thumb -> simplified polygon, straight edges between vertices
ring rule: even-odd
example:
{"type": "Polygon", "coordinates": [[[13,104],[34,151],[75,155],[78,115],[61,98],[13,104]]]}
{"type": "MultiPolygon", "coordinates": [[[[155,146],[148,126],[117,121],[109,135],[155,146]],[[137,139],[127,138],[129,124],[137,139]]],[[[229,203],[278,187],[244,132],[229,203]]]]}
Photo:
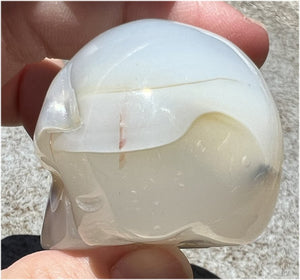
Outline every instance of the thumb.
{"type": "Polygon", "coordinates": [[[96,249],[76,251],[60,251],[54,250],[42,251],[25,256],[6,269],[2,271],[2,278],[46,278],[50,279],[59,278],[69,278],[73,279],[88,278],[192,278],[192,272],[190,264],[182,252],[176,246],[136,245],[125,245],[127,246],[105,247],[101,247],[96,249]]]}

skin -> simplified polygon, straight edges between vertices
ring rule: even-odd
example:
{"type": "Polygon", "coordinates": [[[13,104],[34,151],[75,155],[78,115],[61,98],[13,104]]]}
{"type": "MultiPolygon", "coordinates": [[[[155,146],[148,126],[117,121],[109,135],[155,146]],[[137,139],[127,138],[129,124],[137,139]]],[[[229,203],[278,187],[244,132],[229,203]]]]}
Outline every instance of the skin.
{"type": "MultiPolygon", "coordinates": [[[[29,2],[17,3],[2,2],[2,125],[23,125],[31,137],[32,136],[44,97],[51,82],[61,67],[59,60],[50,60],[44,58],[70,59],[80,48],[97,35],[114,26],[137,19],[146,18],[160,18],[174,20],[197,26],[211,31],[229,39],[243,50],[253,61],[259,67],[263,64],[267,56],[269,45],[267,32],[262,26],[249,19],[226,3],[220,2],[97,2],[86,4],[79,2],[29,2]]],[[[127,245],[125,246],[103,247],[90,250],[72,251],[58,251],[54,250],[38,252],[24,257],[2,272],[2,278],[160,278],[192,278],[192,271],[186,258],[176,246],[141,245],[127,245]]]]}

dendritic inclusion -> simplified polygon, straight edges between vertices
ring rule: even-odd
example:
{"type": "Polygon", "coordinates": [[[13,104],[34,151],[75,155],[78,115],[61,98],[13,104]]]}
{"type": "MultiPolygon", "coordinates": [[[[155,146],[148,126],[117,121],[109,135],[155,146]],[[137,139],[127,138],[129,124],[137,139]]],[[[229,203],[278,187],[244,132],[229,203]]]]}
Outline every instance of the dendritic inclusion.
{"type": "Polygon", "coordinates": [[[50,86],[37,125],[34,138],[37,152],[45,167],[52,173],[53,183],[44,221],[41,244],[46,248],[67,249],[83,248],[94,246],[143,243],[175,244],[182,247],[200,247],[244,244],[257,238],[266,226],[272,214],[276,202],[279,184],[282,158],[282,139],[279,119],[275,104],[257,68],[238,48],[223,38],[203,30],[174,22],[159,20],[141,20],[116,27],[98,36],[77,53],[60,72],[50,86]]]}

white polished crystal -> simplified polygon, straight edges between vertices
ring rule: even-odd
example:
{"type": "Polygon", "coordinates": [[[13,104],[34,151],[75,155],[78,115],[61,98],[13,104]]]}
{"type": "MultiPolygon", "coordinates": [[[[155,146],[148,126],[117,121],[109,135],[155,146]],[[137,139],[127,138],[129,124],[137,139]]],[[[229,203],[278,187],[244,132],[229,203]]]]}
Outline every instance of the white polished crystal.
{"type": "Polygon", "coordinates": [[[279,117],[275,104],[259,71],[246,55],[234,45],[225,39],[207,31],[175,22],[160,20],[140,20],[116,27],[98,36],[79,51],[58,74],[49,88],[37,125],[34,138],[37,152],[44,165],[53,174],[53,182],[42,233],[42,243],[45,248],[69,249],[105,245],[116,245],[134,243],[150,243],[173,244],[183,247],[200,247],[242,244],[252,241],[260,235],[271,217],[278,194],[282,157],[282,138],[279,117]]]}

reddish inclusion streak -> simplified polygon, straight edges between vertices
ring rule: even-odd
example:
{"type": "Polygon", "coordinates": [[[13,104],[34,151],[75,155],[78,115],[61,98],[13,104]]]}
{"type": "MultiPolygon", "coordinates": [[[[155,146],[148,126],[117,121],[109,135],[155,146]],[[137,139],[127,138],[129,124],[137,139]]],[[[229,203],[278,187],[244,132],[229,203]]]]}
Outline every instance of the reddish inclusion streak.
{"type": "MultiPolygon", "coordinates": [[[[120,150],[124,147],[126,142],[125,135],[125,130],[124,125],[125,127],[123,116],[121,112],[120,114],[119,132],[119,150],[120,150]]],[[[126,154],[122,152],[120,152],[119,161],[119,168],[122,168],[124,166],[125,162],[125,156],[126,154]]]]}
{"type": "Polygon", "coordinates": [[[123,116],[124,115],[120,114],[119,132],[119,148],[120,150],[124,147],[126,140],[124,137],[124,133],[125,133],[124,129],[124,125],[123,116]]]}

